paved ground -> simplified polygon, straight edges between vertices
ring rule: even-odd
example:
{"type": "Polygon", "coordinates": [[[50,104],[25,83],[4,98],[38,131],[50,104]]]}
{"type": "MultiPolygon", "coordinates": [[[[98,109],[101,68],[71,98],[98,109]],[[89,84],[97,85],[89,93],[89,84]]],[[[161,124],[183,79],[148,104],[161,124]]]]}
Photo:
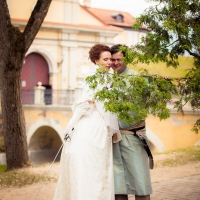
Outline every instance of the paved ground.
{"type": "MultiPolygon", "coordinates": [[[[153,183],[153,193],[151,196],[151,200],[200,200],[200,175],[192,175],[194,176],[189,176],[187,177],[169,180],[153,183]]],[[[136,199],[132,196],[130,196],[129,200],[133,200],[136,199]]],[[[200,168],[199,171],[200,173],[200,168]]]]}
{"type": "MultiPolygon", "coordinates": [[[[151,200],[200,200],[200,162],[195,163],[191,163],[175,167],[162,167],[151,170],[151,176],[153,189],[153,193],[151,196],[151,200]]],[[[41,183],[34,184],[19,188],[14,187],[0,188],[0,200],[52,200],[55,190],[57,182],[48,182],[43,185],[42,191],[41,189],[39,196],[35,198],[41,186],[41,183]]],[[[27,169],[34,173],[43,173],[49,171],[49,165],[33,168],[27,169]]],[[[50,175],[57,177],[59,170],[59,164],[55,164],[51,170],[50,175]]],[[[129,200],[135,200],[134,196],[130,196],[129,200]]],[[[154,157],[158,160],[161,159],[159,155],[154,157]]]]}

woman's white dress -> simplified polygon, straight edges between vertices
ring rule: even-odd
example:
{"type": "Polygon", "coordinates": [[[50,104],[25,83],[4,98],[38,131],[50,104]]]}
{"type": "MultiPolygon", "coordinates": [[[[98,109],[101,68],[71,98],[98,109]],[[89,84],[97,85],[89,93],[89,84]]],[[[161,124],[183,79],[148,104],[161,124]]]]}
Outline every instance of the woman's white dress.
{"type": "Polygon", "coordinates": [[[117,117],[108,112],[104,112],[102,103],[96,102],[96,106],[95,106],[87,102],[93,98],[93,92],[89,91],[86,86],[84,93],[81,98],[73,107],[73,112],[85,113],[76,124],[72,135],[71,136],[71,142],[65,142],[61,155],[59,179],[54,197],[54,200],[114,200],[113,166],[112,153],[112,135],[118,131],[118,126],[117,117]]]}

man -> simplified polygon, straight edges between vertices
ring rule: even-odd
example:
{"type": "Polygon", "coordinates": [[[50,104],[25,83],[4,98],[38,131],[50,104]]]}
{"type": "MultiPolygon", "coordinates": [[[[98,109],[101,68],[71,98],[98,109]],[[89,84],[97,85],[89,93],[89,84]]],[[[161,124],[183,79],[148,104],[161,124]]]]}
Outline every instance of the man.
{"type": "MultiPolygon", "coordinates": [[[[128,200],[128,194],[135,195],[135,200],[150,200],[150,195],[152,191],[149,166],[148,161],[148,157],[144,147],[141,141],[134,133],[140,133],[146,139],[145,130],[145,121],[135,122],[131,125],[126,123],[123,121],[119,120],[119,124],[122,140],[113,144],[113,153],[114,173],[115,195],[115,200],[128,200]]],[[[111,47],[112,61],[112,68],[118,72],[118,74],[128,74],[133,75],[137,73],[136,71],[128,69],[126,65],[125,65],[123,61],[123,57],[125,56],[125,52],[121,52],[119,48],[123,45],[118,44],[111,47]]]]}

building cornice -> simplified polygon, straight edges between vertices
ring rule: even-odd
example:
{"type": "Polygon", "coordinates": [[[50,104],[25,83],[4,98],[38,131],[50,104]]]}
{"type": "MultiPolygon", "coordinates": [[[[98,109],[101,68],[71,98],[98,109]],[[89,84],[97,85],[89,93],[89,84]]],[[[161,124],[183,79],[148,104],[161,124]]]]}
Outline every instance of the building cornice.
{"type": "Polygon", "coordinates": [[[38,110],[53,111],[51,110],[56,111],[72,111],[71,106],[72,105],[23,105],[23,110],[38,110]]]}
{"type": "MultiPolygon", "coordinates": [[[[71,32],[83,31],[92,32],[96,32],[101,33],[99,32],[107,33],[111,33],[118,34],[121,32],[123,32],[123,29],[118,27],[112,26],[98,26],[82,24],[70,24],[62,23],[52,22],[48,22],[44,21],[42,25],[42,28],[60,29],[71,32]]],[[[21,19],[12,19],[12,23],[17,26],[26,26],[27,22],[27,20],[21,19]]]]}

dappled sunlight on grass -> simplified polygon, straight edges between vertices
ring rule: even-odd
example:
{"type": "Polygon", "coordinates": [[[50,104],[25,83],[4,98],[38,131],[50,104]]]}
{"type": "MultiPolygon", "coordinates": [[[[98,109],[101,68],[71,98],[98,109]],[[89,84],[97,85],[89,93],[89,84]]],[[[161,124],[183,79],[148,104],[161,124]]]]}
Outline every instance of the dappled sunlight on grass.
{"type": "Polygon", "coordinates": [[[53,177],[47,176],[49,177],[45,177],[45,175],[43,174],[32,173],[22,169],[18,169],[20,170],[13,170],[6,172],[0,174],[0,187],[12,187],[10,186],[18,187],[22,187],[28,185],[35,184],[33,183],[43,182],[45,179],[45,182],[53,181],[57,181],[57,179],[53,177]]]}
{"type": "Polygon", "coordinates": [[[6,169],[7,168],[6,165],[1,165],[0,168],[0,174],[4,172],[6,169]]]}
{"type": "Polygon", "coordinates": [[[191,163],[200,162],[200,146],[195,146],[197,147],[192,147],[181,149],[170,151],[169,151],[162,153],[156,153],[153,155],[166,155],[166,159],[158,160],[155,163],[155,167],[167,167],[165,166],[171,167],[188,164],[191,163]]]}

